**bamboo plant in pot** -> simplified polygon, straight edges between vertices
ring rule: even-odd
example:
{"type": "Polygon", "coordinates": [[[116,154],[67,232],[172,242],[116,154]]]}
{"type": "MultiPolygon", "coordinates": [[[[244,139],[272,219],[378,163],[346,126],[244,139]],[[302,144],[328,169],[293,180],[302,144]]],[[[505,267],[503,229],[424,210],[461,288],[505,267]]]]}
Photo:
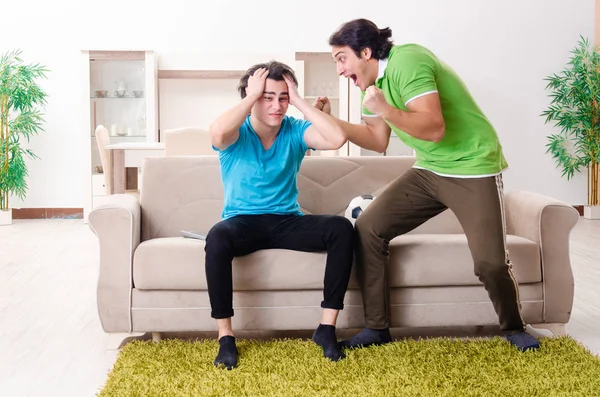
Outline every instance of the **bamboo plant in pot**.
{"type": "Polygon", "coordinates": [[[0,225],[12,224],[12,213],[9,200],[13,195],[21,199],[25,198],[28,187],[27,182],[28,171],[26,158],[34,159],[38,158],[33,152],[23,146],[25,140],[29,141],[31,137],[44,130],[42,125],[44,121],[42,111],[46,104],[46,93],[38,86],[37,79],[46,78],[47,69],[39,64],[24,64],[20,56],[21,50],[14,50],[1,55],[0,60],[0,225]]]}
{"type": "Polygon", "coordinates": [[[562,168],[562,175],[571,180],[575,173],[587,168],[588,179],[587,204],[584,209],[584,217],[591,219],[600,219],[600,195],[598,182],[600,157],[600,55],[590,45],[587,39],[581,37],[579,43],[572,51],[570,60],[561,73],[546,78],[547,84],[546,88],[550,91],[551,102],[547,109],[541,115],[546,117],[546,123],[553,122],[555,126],[560,127],[560,132],[548,136],[547,153],[551,154],[557,165],[562,168]]]}

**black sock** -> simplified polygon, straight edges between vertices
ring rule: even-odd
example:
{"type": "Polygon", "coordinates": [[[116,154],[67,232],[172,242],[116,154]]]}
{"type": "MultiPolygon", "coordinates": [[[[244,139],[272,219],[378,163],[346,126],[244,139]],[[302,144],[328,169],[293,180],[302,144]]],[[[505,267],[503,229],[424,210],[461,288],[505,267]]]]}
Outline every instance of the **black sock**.
{"type": "Polygon", "coordinates": [[[364,328],[363,330],[349,339],[341,342],[342,347],[350,348],[365,347],[373,345],[379,345],[391,342],[392,338],[390,333],[389,328],[382,329],[378,329],[364,328]]]}
{"type": "Polygon", "coordinates": [[[538,349],[540,345],[539,341],[533,336],[524,331],[508,333],[505,337],[508,341],[519,349],[519,350],[524,351],[538,349]]]}
{"type": "Polygon", "coordinates": [[[217,356],[214,361],[214,365],[218,367],[222,366],[229,370],[237,366],[237,360],[238,352],[235,343],[235,336],[224,336],[219,339],[220,348],[217,356]]]}
{"type": "Polygon", "coordinates": [[[313,334],[312,339],[315,343],[322,347],[323,351],[325,357],[333,361],[337,361],[341,359],[345,358],[345,354],[339,348],[335,332],[335,326],[331,325],[320,324],[313,334]]]}

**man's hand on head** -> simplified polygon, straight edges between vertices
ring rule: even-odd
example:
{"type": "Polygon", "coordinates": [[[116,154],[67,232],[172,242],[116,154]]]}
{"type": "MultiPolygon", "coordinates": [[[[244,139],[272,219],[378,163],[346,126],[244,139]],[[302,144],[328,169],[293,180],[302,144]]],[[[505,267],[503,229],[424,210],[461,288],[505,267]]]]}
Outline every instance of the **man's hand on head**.
{"type": "Polygon", "coordinates": [[[265,88],[266,80],[269,73],[268,69],[264,68],[259,68],[250,76],[248,80],[248,84],[246,90],[246,96],[253,97],[256,101],[263,95],[265,88]]]}
{"type": "Polygon", "coordinates": [[[288,87],[288,91],[289,103],[292,105],[297,106],[297,105],[302,98],[300,96],[298,92],[298,90],[295,84],[291,78],[286,74],[284,74],[283,77],[288,87]]]}

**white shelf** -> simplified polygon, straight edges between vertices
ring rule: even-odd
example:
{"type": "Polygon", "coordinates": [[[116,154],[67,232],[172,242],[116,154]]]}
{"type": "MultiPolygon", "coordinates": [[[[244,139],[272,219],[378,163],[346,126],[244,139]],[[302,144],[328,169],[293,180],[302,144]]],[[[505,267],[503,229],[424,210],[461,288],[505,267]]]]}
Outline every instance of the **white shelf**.
{"type": "MultiPolygon", "coordinates": [[[[135,135],[111,135],[108,137],[113,138],[146,138],[146,135],[143,135],[137,134],[135,135]]],[[[97,137],[95,135],[91,135],[92,139],[93,138],[97,137]]]]}
{"type": "Polygon", "coordinates": [[[123,97],[115,96],[107,96],[105,97],[91,96],[90,99],[99,100],[119,99],[136,99],[143,100],[146,98],[143,96],[139,97],[131,96],[121,96],[123,97]]]}
{"type": "MultiPolygon", "coordinates": [[[[339,100],[339,98],[338,96],[334,96],[322,95],[321,96],[325,96],[331,101],[335,101],[339,100]]],[[[304,98],[307,100],[314,100],[318,98],[319,96],[305,96],[304,98]]]]}
{"type": "Polygon", "coordinates": [[[295,52],[295,59],[298,61],[308,61],[315,62],[330,63],[334,63],[334,60],[332,56],[332,53],[328,52],[295,52]]]}
{"type": "Polygon", "coordinates": [[[161,79],[240,79],[244,74],[246,70],[158,70],[158,78],[161,79]]]}

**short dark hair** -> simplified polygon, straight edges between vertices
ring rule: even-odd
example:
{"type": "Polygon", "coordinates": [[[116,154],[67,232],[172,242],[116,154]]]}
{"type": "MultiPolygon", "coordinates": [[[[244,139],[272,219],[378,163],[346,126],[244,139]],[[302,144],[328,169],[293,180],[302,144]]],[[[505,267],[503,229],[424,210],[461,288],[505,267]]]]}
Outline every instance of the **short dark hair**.
{"type": "Polygon", "coordinates": [[[392,32],[390,28],[379,29],[372,21],[365,19],[355,19],[344,24],[335,32],[329,37],[329,45],[334,46],[349,46],[359,58],[361,50],[365,48],[370,48],[372,52],[372,57],[376,59],[384,59],[388,57],[390,51],[393,46],[393,40],[391,40],[392,32]]]}
{"type": "Polygon", "coordinates": [[[248,85],[248,80],[250,76],[252,76],[257,69],[264,68],[268,69],[268,78],[277,81],[284,81],[283,75],[288,74],[296,86],[298,86],[298,81],[292,68],[285,64],[274,60],[272,60],[267,63],[262,63],[254,65],[247,70],[240,80],[238,87],[238,90],[243,100],[246,96],[246,89],[248,85]]]}

